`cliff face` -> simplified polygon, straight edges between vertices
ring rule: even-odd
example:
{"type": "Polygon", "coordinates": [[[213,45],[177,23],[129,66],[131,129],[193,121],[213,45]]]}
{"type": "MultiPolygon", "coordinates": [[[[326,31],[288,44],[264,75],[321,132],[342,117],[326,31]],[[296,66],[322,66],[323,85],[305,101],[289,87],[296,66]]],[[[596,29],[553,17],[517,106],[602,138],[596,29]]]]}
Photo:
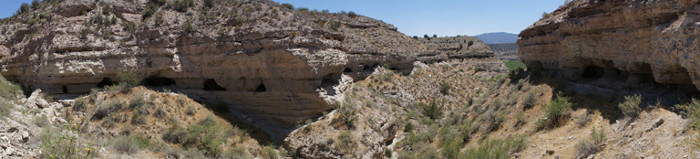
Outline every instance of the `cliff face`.
{"type": "Polygon", "coordinates": [[[341,80],[342,73],[358,80],[364,78],[380,66],[387,66],[395,70],[406,73],[411,71],[415,60],[428,61],[445,60],[448,56],[437,56],[431,48],[401,33],[393,26],[371,18],[347,13],[329,13],[289,9],[269,0],[220,1],[210,4],[200,1],[186,3],[137,0],[133,1],[105,0],[98,2],[87,0],[55,0],[43,2],[38,6],[15,16],[2,20],[0,39],[0,66],[2,75],[30,89],[40,88],[49,94],[60,95],[89,93],[90,89],[117,83],[117,73],[124,71],[134,72],[138,81],[147,86],[168,87],[204,101],[225,103],[246,120],[267,130],[274,134],[287,131],[300,122],[334,108],[333,96],[342,92],[342,85],[353,80],[341,80]]]}
{"type": "Polygon", "coordinates": [[[663,84],[692,84],[700,90],[700,78],[697,52],[700,44],[697,38],[700,28],[700,7],[697,0],[679,0],[657,1],[629,0],[625,1],[577,0],[568,4],[521,32],[518,43],[520,47],[519,56],[529,67],[540,67],[557,70],[570,80],[622,79],[626,83],[633,83],[641,81],[652,81],[663,84]]]}
{"type": "Polygon", "coordinates": [[[417,39],[424,44],[431,49],[436,56],[443,56],[447,58],[478,58],[493,57],[494,53],[489,47],[476,37],[466,36],[457,36],[453,37],[424,38],[417,39]]]}

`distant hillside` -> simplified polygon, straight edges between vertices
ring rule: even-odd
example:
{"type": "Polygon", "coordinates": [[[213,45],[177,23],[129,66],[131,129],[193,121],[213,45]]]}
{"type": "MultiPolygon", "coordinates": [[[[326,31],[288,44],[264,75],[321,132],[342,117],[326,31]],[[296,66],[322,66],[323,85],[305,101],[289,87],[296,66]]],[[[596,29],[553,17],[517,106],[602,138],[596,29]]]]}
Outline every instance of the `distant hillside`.
{"type": "Polygon", "coordinates": [[[496,33],[488,33],[482,34],[475,36],[477,37],[487,44],[495,44],[512,43],[516,43],[518,36],[517,34],[514,34],[502,32],[498,32],[496,33]]]}
{"type": "Polygon", "coordinates": [[[517,44],[513,43],[509,43],[505,44],[488,44],[488,45],[494,52],[494,53],[499,59],[504,60],[519,60],[518,53],[519,46],[517,44]]]}

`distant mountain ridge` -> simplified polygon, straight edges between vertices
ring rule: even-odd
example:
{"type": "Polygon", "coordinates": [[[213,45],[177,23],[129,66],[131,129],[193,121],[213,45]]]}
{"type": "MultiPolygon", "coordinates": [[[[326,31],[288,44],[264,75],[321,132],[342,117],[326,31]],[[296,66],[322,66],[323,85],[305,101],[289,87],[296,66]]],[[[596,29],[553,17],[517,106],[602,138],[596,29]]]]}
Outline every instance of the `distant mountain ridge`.
{"type": "Polygon", "coordinates": [[[518,38],[518,34],[515,34],[503,32],[497,32],[493,33],[486,33],[475,36],[484,42],[484,43],[489,44],[499,44],[512,43],[516,43],[516,42],[518,38]]]}

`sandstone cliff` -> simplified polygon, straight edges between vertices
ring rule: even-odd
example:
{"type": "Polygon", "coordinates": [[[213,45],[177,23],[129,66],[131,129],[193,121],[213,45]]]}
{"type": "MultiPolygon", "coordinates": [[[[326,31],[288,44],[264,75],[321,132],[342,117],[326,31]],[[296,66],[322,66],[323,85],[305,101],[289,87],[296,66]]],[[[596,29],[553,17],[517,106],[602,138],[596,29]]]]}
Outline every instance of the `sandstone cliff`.
{"type": "Polygon", "coordinates": [[[599,79],[608,79],[605,81],[620,81],[604,83],[622,83],[621,85],[633,85],[645,81],[663,84],[691,84],[700,90],[700,78],[697,52],[699,42],[696,36],[698,35],[700,7],[697,0],[679,0],[657,1],[630,0],[624,1],[583,0],[574,0],[555,11],[521,32],[518,42],[520,47],[519,56],[531,68],[542,67],[546,69],[557,70],[569,80],[588,81],[595,81],[599,79]]]}
{"type": "MultiPolygon", "coordinates": [[[[334,108],[335,103],[331,97],[339,93],[341,74],[346,74],[356,79],[361,79],[372,73],[375,68],[383,66],[405,73],[412,71],[414,61],[438,61],[448,59],[431,48],[397,31],[396,27],[378,20],[350,13],[332,13],[291,9],[268,0],[216,1],[212,4],[201,1],[187,1],[105,0],[97,2],[88,0],[51,0],[10,18],[2,20],[0,39],[0,66],[2,75],[21,84],[28,89],[40,88],[48,93],[56,95],[76,95],[88,93],[91,88],[100,87],[117,83],[117,73],[124,71],[134,72],[138,81],[147,86],[174,89],[202,101],[227,103],[241,117],[275,134],[287,132],[300,122],[334,108]]],[[[474,41],[474,45],[484,45],[479,41],[474,41]]]]}

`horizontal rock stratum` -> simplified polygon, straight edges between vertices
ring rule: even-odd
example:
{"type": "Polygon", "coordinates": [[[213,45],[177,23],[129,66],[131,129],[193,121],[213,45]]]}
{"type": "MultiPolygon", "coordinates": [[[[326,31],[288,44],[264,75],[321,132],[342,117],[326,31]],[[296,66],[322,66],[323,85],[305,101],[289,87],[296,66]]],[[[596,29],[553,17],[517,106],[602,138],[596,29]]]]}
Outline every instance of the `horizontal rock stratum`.
{"type": "MultiPolygon", "coordinates": [[[[335,102],[324,97],[339,94],[342,74],[357,79],[361,79],[372,73],[375,67],[384,66],[405,73],[411,72],[415,61],[431,62],[445,60],[449,57],[461,57],[465,51],[440,51],[397,31],[396,27],[378,20],[352,13],[332,13],[292,9],[267,0],[219,1],[210,6],[199,0],[187,5],[178,5],[168,2],[138,0],[126,2],[119,0],[58,0],[3,20],[0,26],[0,66],[2,75],[10,80],[18,82],[28,89],[40,88],[49,94],[86,94],[93,88],[109,85],[117,82],[117,73],[124,71],[134,72],[141,83],[147,86],[169,86],[211,102],[224,102],[249,121],[272,133],[283,132],[305,120],[334,108],[335,102]]],[[[492,55],[491,50],[477,39],[471,45],[458,48],[466,50],[478,50],[481,55],[492,55]]]]}
{"type": "Polygon", "coordinates": [[[547,69],[559,70],[568,80],[582,80],[609,77],[631,81],[650,80],[663,84],[692,84],[700,90],[700,66],[698,53],[700,44],[697,37],[700,33],[700,6],[698,0],[670,0],[658,1],[636,0],[576,0],[569,3],[538,21],[533,25],[521,32],[518,42],[520,47],[519,56],[529,67],[543,67],[547,69]]]}

